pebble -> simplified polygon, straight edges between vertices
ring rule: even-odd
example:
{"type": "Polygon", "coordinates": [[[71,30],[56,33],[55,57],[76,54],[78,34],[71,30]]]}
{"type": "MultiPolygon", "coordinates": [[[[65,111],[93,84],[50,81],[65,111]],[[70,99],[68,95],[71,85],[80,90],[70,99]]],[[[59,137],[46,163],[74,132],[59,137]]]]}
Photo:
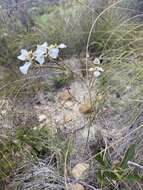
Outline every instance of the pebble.
{"type": "Polygon", "coordinates": [[[43,114],[41,115],[39,115],[39,122],[42,122],[46,120],[47,118],[47,116],[43,114]]]}
{"type": "Polygon", "coordinates": [[[76,165],[72,170],[72,174],[74,178],[79,179],[84,179],[82,178],[86,175],[85,174],[89,168],[89,164],[84,163],[80,163],[76,165]]]}
{"type": "Polygon", "coordinates": [[[78,183],[74,183],[76,184],[70,184],[68,185],[69,189],[70,190],[85,190],[85,188],[83,187],[84,186],[78,183]]]}
{"type": "Polygon", "coordinates": [[[72,119],[73,119],[71,115],[65,115],[64,118],[64,123],[70,123],[68,122],[72,121],[72,119]]]}

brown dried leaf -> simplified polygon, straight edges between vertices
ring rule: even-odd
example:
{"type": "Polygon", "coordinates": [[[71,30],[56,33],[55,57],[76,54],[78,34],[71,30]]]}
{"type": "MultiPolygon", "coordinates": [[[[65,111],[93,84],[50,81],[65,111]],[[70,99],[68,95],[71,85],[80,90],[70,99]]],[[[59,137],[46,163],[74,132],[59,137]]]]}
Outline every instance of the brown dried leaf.
{"type": "Polygon", "coordinates": [[[63,91],[60,95],[59,98],[59,99],[64,102],[71,100],[73,97],[68,90],[63,91]]]}
{"type": "Polygon", "coordinates": [[[93,112],[92,111],[92,106],[90,101],[86,101],[80,105],[79,110],[80,112],[85,114],[93,112]]]}

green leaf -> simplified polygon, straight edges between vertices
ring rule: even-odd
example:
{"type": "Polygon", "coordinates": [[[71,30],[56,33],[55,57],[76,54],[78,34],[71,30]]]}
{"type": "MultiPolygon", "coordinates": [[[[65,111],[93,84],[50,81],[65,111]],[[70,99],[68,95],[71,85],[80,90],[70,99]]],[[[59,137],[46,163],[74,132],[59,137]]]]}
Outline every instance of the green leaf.
{"type": "Polygon", "coordinates": [[[111,179],[112,180],[120,180],[121,178],[121,176],[120,175],[115,173],[114,171],[110,170],[108,171],[104,171],[104,176],[111,179]]]}
{"type": "Polygon", "coordinates": [[[125,177],[129,182],[138,182],[136,181],[140,182],[141,181],[141,177],[137,174],[131,174],[125,177]]]}
{"type": "Polygon", "coordinates": [[[103,153],[98,153],[95,158],[100,164],[106,168],[111,168],[111,164],[110,163],[106,158],[103,153]]]}
{"type": "Polygon", "coordinates": [[[98,182],[102,188],[102,185],[103,187],[106,181],[106,178],[104,181],[104,171],[102,170],[98,170],[98,172],[96,174],[98,182]]]}
{"type": "Polygon", "coordinates": [[[126,152],[120,164],[120,167],[124,169],[128,167],[128,163],[127,165],[128,161],[134,160],[133,159],[135,154],[135,150],[136,146],[137,145],[134,144],[130,145],[130,146],[126,152]]]}

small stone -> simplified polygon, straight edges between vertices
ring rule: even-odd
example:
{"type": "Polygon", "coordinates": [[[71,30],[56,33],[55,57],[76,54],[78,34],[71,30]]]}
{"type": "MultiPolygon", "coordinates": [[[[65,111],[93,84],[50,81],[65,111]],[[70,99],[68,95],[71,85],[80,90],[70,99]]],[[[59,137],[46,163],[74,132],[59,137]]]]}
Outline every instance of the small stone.
{"type": "Polygon", "coordinates": [[[43,114],[41,115],[39,115],[39,122],[42,122],[46,120],[47,118],[47,116],[43,114]]]}
{"type": "Polygon", "coordinates": [[[65,108],[73,109],[72,108],[74,104],[72,101],[66,101],[64,105],[65,108]]]}
{"type": "Polygon", "coordinates": [[[78,183],[74,183],[76,184],[70,184],[68,185],[69,189],[70,190],[85,190],[84,186],[78,183]]]}
{"type": "Polygon", "coordinates": [[[2,110],[1,113],[1,115],[4,115],[8,112],[6,110],[2,110]]]}
{"type": "Polygon", "coordinates": [[[79,110],[80,112],[85,114],[93,112],[92,111],[92,106],[90,102],[91,101],[87,101],[83,103],[82,103],[79,108],[79,110]]]}
{"type": "Polygon", "coordinates": [[[74,178],[78,179],[82,179],[85,175],[87,171],[89,168],[89,164],[84,163],[80,163],[76,165],[72,170],[72,174],[74,178]]]}
{"type": "Polygon", "coordinates": [[[67,90],[66,90],[60,94],[59,99],[64,102],[71,100],[73,97],[69,91],[67,90]]]}
{"type": "Polygon", "coordinates": [[[99,94],[100,95],[97,95],[96,99],[98,100],[96,101],[100,101],[103,100],[103,96],[99,94]]]}
{"type": "Polygon", "coordinates": [[[72,116],[70,115],[65,115],[64,118],[64,123],[70,123],[68,122],[72,121],[72,116]]]}

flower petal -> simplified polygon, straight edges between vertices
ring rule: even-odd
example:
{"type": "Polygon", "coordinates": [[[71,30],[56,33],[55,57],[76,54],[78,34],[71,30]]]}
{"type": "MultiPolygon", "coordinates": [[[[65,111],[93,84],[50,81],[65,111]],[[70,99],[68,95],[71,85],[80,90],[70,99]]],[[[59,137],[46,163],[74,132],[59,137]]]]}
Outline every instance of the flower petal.
{"type": "Polygon", "coordinates": [[[94,77],[98,78],[101,74],[101,72],[97,70],[98,71],[96,71],[93,73],[94,77]]]}
{"type": "Polygon", "coordinates": [[[63,49],[68,47],[64,44],[62,43],[57,47],[63,49]]]}
{"type": "Polygon", "coordinates": [[[47,48],[48,47],[48,43],[46,42],[45,42],[40,46],[47,48]]]}
{"type": "Polygon", "coordinates": [[[89,72],[92,72],[96,70],[95,68],[89,68],[89,72]]]}
{"type": "Polygon", "coordinates": [[[40,56],[46,54],[47,52],[48,45],[46,41],[45,43],[44,43],[41,45],[37,45],[37,48],[34,54],[36,55],[34,56],[40,56]]]}
{"type": "Polygon", "coordinates": [[[101,67],[95,67],[95,69],[101,72],[104,72],[104,69],[101,67]]]}
{"type": "Polygon", "coordinates": [[[100,60],[97,58],[95,58],[93,62],[94,64],[99,65],[100,64],[100,60]]]}
{"type": "Polygon", "coordinates": [[[31,65],[31,63],[30,62],[26,62],[24,65],[19,67],[20,70],[22,74],[26,75],[27,74],[29,69],[31,65]]]}
{"type": "Polygon", "coordinates": [[[43,65],[45,61],[45,59],[44,55],[42,56],[38,56],[34,59],[41,65],[43,65]]]}
{"type": "Polygon", "coordinates": [[[49,50],[48,54],[51,58],[56,59],[57,59],[59,55],[59,49],[57,48],[52,48],[50,49],[49,50]]]}
{"type": "Polygon", "coordinates": [[[26,61],[28,58],[28,51],[25,49],[21,49],[21,55],[20,55],[16,58],[22,61],[26,61]]]}

